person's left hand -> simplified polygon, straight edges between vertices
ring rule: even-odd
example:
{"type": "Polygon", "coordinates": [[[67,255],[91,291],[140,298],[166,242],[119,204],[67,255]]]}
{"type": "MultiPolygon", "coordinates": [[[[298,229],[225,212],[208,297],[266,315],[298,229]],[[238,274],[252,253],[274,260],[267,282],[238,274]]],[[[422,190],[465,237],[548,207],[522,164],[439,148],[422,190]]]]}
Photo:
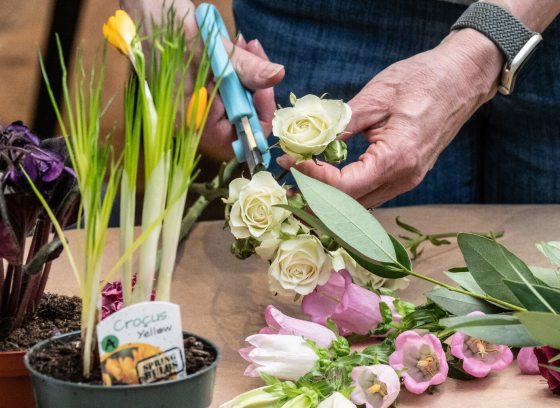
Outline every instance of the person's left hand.
{"type": "Polygon", "coordinates": [[[439,155],[475,111],[495,94],[497,87],[497,78],[504,60],[496,46],[480,33],[469,28],[453,33],[436,48],[391,65],[372,79],[349,103],[353,113],[344,139],[362,131],[370,145],[357,161],[349,164],[340,169],[323,162],[314,163],[311,159],[296,165],[295,160],[285,154],[276,160],[284,168],[294,167],[308,175],[332,185],[351,195],[367,207],[376,206],[418,185],[433,165],[439,155]]]}

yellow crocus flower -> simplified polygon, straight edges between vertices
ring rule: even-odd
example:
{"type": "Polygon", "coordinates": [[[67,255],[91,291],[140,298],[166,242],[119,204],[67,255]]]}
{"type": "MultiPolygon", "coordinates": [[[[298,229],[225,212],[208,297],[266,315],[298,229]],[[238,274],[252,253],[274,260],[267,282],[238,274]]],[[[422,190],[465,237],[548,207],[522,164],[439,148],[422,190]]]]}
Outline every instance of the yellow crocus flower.
{"type": "Polygon", "coordinates": [[[103,33],[108,42],[120,52],[129,57],[133,57],[131,44],[136,34],[136,26],[128,14],[123,10],[120,9],[103,24],[103,33]]]}
{"type": "Polygon", "coordinates": [[[197,90],[199,91],[194,92],[189,102],[187,114],[187,123],[189,126],[192,124],[195,105],[196,103],[196,116],[194,120],[194,124],[196,131],[200,128],[203,119],[207,108],[208,100],[207,89],[203,86],[197,90]]]}

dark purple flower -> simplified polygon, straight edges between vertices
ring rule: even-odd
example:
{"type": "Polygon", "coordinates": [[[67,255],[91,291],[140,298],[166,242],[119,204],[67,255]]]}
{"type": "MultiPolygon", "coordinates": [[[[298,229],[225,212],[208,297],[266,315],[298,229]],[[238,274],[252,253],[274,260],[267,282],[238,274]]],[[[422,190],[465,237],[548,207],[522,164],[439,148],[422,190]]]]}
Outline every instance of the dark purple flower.
{"type": "Polygon", "coordinates": [[[560,395],[560,372],[550,368],[543,367],[543,365],[555,367],[560,370],[560,360],[550,363],[552,362],[548,362],[559,354],[560,354],[560,350],[551,347],[545,346],[543,347],[535,348],[534,352],[537,358],[539,365],[539,369],[542,376],[547,380],[549,389],[555,394],[560,395]]]}
{"type": "Polygon", "coordinates": [[[40,138],[36,135],[32,133],[28,127],[24,125],[21,121],[16,121],[3,129],[0,141],[0,143],[12,146],[21,147],[25,146],[29,144],[37,146],[41,145],[40,144],[40,138]]]}

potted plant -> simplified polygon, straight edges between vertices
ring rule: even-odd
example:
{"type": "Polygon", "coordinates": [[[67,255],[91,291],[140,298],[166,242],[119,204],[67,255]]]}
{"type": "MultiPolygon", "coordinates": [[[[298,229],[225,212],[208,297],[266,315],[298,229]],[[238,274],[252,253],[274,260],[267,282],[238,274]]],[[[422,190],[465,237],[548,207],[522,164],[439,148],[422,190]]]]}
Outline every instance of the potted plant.
{"type": "MultiPolygon", "coordinates": [[[[103,110],[102,97],[105,51],[101,60],[86,78],[79,52],[76,63],[75,87],[78,91],[72,96],[68,90],[65,64],[62,58],[64,102],[68,118],[67,125],[62,119],[60,106],[53,103],[75,173],[80,194],[85,242],[83,253],[79,257],[66,250],[70,263],[80,285],[82,304],[80,332],[42,342],[28,351],[25,362],[32,375],[38,407],[91,406],[124,403],[140,407],[164,406],[169,407],[189,406],[206,408],[211,401],[218,351],[212,343],[200,337],[185,334],[184,356],[194,349],[208,357],[193,374],[166,381],[137,385],[139,374],[131,375],[129,369],[137,370],[140,351],[120,357],[110,372],[105,364],[101,374],[96,339],[96,328],[101,316],[100,292],[117,272],[121,271],[122,299],[124,306],[145,305],[152,297],[154,288],[158,302],[169,302],[171,280],[177,249],[181,238],[207,200],[200,198],[182,223],[186,194],[196,174],[197,148],[217,86],[209,96],[205,86],[209,71],[209,57],[203,52],[194,75],[194,88],[188,104],[185,79],[194,65],[193,60],[199,45],[198,37],[188,43],[171,7],[149,37],[153,45],[150,59],[146,58],[134,23],[124,11],[118,10],[103,27],[104,34],[110,44],[131,60],[135,75],[128,81],[124,98],[125,116],[125,145],[122,157],[116,158],[111,148],[111,137],[101,138],[99,132],[103,110]],[[121,257],[109,272],[102,270],[105,234],[108,228],[109,216],[120,186],[121,219],[121,257]],[[141,145],[145,164],[145,185],[141,234],[134,240],[134,222],[137,172],[141,145]],[[139,248],[139,272],[133,273],[131,255],[139,248]],[[117,380],[128,385],[106,386],[101,384],[102,379],[105,384],[117,380]],[[58,353],[70,356],[63,361],[58,353]]],[[[45,207],[58,234],[62,236],[62,229],[38,188],[32,184],[34,191],[45,207]]]]}
{"type": "MultiPolygon", "coordinates": [[[[68,224],[77,200],[77,191],[72,170],[67,165],[67,155],[64,141],[60,138],[42,140],[21,122],[17,121],[4,128],[0,126],[0,337],[0,390],[3,402],[11,406],[29,407],[34,406],[28,373],[23,364],[23,355],[28,347],[49,335],[48,330],[64,331],[66,327],[55,325],[54,321],[39,321],[45,316],[46,308],[40,309],[40,304],[53,260],[58,257],[62,249],[60,238],[51,238],[52,224],[24,177],[23,171],[27,172],[54,211],[54,215],[62,227],[68,224]],[[39,311],[40,318],[35,319],[39,311]]],[[[50,295],[52,302],[67,302],[50,295]]],[[[70,325],[69,330],[75,330],[76,326],[70,325]]]]}

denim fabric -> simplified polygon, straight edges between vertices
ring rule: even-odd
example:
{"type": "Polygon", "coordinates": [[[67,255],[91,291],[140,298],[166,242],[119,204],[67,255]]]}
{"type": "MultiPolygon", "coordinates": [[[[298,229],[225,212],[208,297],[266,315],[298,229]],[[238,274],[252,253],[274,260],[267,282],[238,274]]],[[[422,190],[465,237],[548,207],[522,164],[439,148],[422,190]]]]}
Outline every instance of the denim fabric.
{"type": "MultiPolygon", "coordinates": [[[[234,12],[238,28],[247,40],[258,38],[272,60],[286,66],[286,78],[276,89],[277,103],[288,106],[288,95],[291,90],[298,96],[328,93],[329,97],[349,100],[376,74],[393,63],[434,47],[448,34],[449,28],[464,10],[466,6],[433,0],[234,0],[234,12]]],[[[560,203],[560,71],[560,18],[543,33],[544,45],[522,72],[513,95],[506,97],[498,95],[476,113],[442,154],[433,168],[418,187],[385,204],[389,206],[434,203],[560,203]]],[[[349,160],[355,160],[367,148],[367,142],[359,135],[349,141],[349,160]]]]}

